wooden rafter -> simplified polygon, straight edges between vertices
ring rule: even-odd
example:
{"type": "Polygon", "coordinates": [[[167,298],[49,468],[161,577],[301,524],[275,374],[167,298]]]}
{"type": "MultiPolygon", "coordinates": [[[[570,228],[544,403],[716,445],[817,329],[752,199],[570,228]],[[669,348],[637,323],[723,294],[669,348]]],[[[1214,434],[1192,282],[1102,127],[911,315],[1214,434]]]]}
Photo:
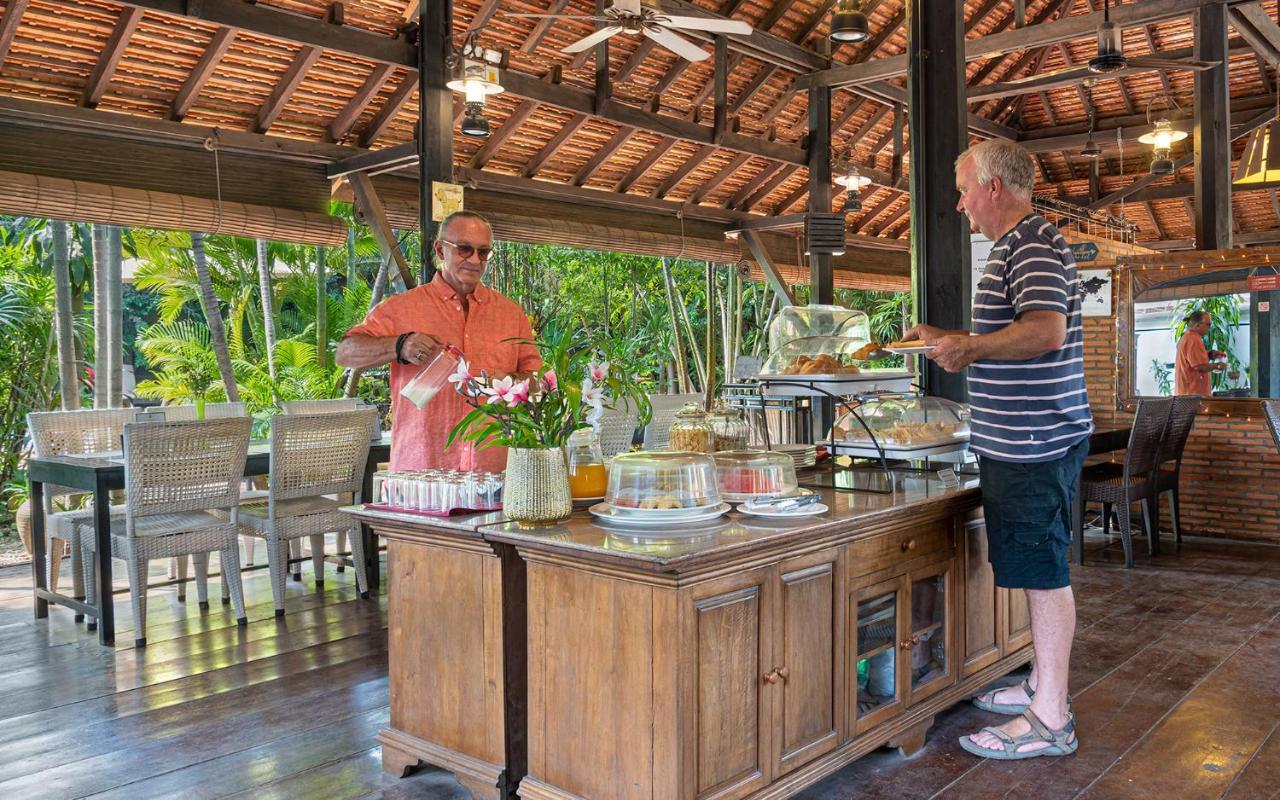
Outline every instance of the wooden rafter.
{"type": "Polygon", "coordinates": [[[652,39],[644,38],[613,77],[616,82],[623,82],[629,80],[656,46],[652,39]]]}
{"type": "Polygon", "coordinates": [[[548,160],[558,149],[563,143],[573,136],[590,117],[588,114],[579,113],[575,115],[558,129],[556,133],[538,153],[534,155],[522,170],[523,177],[532,178],[541,170],[548,160]]]}
{"type": "Polygon", "coordinates": [[[583,165],[575,175],[571,183],[576,186],[583,186],[591,177],[634,133],[635,129],[629,126],[621,126],[604,146],[598,149],[591,159],[583,165]]]}
{"type": "Polygon", "coordinates": [[[388,100],[371,121],[368,126],[361,134],[359,143],[361,147],[370,147],[382,134],[394,119],[399,115],[405,104],[417,89],[417,73],[413,72],[403,77],[396,89],[388,100]]]}
{"type": "Polygon", "coordinates": [[[777,65],[767,65],[758,71],[752,80],[735,99],[730,109],[730,114],[736,114],[763,88],[779,69],[777,65]]]}
{"type": "Polygon", "coordinates": [[[517,131],[520,127],[540,105],[535,101],[523,100],[503,123],[497,131],[492,132],[479,150],[471,158],[469,166],[474,169],[480,169],[487,165],[492,158],[511,135],[517,131]]]}
{"type": "Polygon", "coordinates": [[[711,178],[705,181],[690,195],[687,202],[694,204],[699,203],[747,163],[752,157],[747,154],[739,153],[732,159],[711,178]]]}
{"type": "Polygon", "coordinates": [[[29,0],[9,0],[5,8],[4,14],[0,19],[0,65],[2,65],[11,47],[23,14],[29,4],[29,0]]]}
{"type": "Polygon", "coordinates": [[[497,11],[499,6],[500,0],[482,0],[480,8],[467,27],[467,34],[477,31],[486,25],[497,11]]]}
{"type": "Polygon", "coordinates": [[[135,7],[124,6],[111,33],[100,54],[96,65],[82,93],[81,104],[88,108],[95,108],[102,98],[130,40],[142,16],[142,10],[135,7]]]}
{"type": "Polygon", "coordinates": [[[797,43],[802,43],[806,41],[820,25],[827,15],[836,0],[823,0],[805,24],[801,26],[792,40],[797,43]]]}
{"type": "Polygon", "coordinates": [[[265,133],[279,116],[308,71],[320,57],[322,50],[317,47],[305,46],[298,51],[290,65],[269,96],[259,109],[253,127],[254,132],[265,133]]]}
{"type": "Polygon", "coordinates": [[[765,181],[759,186],[744,200],[737,206],[740,210],[749,211],[753,209],[771,194],[775,189],[781,185],[799,170],[798,165],[783,165],[782,169],[777,172],[773,177],[765,181]]]}
{"type": "Polygon", "coordinates": [[[670,137],[663,137],[628,173],[615,187],[615,191],[619,193],[626,193],[637,180],[641,177],[663,156],[674,146],[677,140],[670,137]]]}
{"type": "Polygon", "coordinates": [[[778,204],[773,210],[773,215],[781,215],[786,213],[798,203],[808,196],[809,192],[808,180],[802,183],[778,204]]]}
{"type": "MultiPolygon", "coordinates": [[[[536,49],[556,21],[552,18],[542,18],[537,20],[530,34],[521,45],[521,51],[527,54],[532,52],[536,49]]],[[[545,13],[552,15],[562,13],[571,0],[555,0],[545,13]]]]}
{"type": "Polygon", "coordinates": [[[198,97],[200,91],[216,68],[235,36],[234,29],[224,26],[217,30],[176,96],[170,108],[169,115],[173,121],[183,121],[198,97]]]}
{"type": "Polygon", "coordinates": [[[745,201],[763,186],[767,185],[775,177],[787,167],[779,163],[769,163],[749,181],[748,181],[727,200],[723,207],[727,209],[739,209],[745,201]]]}
{"type": "Polygon", "coordinates": [[[696,151],[679,167],[668,176],[657,188],[653,195],[656,199],[664,199],[687,175],[699,166],[718,149],[714,144],[702,146],[696,151]]]}
{"type": "Polygon", "coordinates": [[[378,64],[373,70],[355,94],[328,126],[327,134],[330,141],[342,141],[350,132],[355,123],[373,100],[391,76],[395,69],[392,65],[378,64]]]}

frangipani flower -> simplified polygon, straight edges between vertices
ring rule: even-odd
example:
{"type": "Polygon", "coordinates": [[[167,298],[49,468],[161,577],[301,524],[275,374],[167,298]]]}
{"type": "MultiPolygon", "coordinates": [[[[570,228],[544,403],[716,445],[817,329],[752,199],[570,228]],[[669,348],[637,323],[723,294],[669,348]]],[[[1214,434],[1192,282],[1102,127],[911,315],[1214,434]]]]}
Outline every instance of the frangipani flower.
{"type": "Polygon", "coordinates": [[[508,407],[512,408],[529,400],[529,393],[530,381],[526,379],[512,386],[504,399],[507,403],[508,407]]]}
{"type": "Polygon", "coordinates": [[[448,381],[457,386],[470,382],[474,377],[469,371],[469,366],[465,359],[459,359],[455,372],[448,377],[448,381]]]}
{"type": "Polygon", "coordinates": [[[491,404],[503,401],[509,401],[509,396],[513,389],[514,381],[511,377],[496,379],[490,386],[483,389],[484,393],[490,396],[487,402],[491,404]]]}
{"type": "Polygon", "coordinates": [[[605,380],[607,378],[609,367],[609,362],[605,361],[600,363],[594,362],[590,363],[588,368],[589,372],[589,376],[591,380],[597,382],[605,380]]]}
{"type": "Polygon", "coordinates": [[[547,392],[555,392],[558,386],[558,377],[553,369],[548,369],[542,376],[541,380],[544,385],[547,392]]]}
{"type": "Polygon", "coordinates": [[[594,407],[602,407],[604,398],[603,387],[596,387],[592,378],[588,378],[583,381],[582,388],[582,400],[583,404],[588,404],[594,407]]]}

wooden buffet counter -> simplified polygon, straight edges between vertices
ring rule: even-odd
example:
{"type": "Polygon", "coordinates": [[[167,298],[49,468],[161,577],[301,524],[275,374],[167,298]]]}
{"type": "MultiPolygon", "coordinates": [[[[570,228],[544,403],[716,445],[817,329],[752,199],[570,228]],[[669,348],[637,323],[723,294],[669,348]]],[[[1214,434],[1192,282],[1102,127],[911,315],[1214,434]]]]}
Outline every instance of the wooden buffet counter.
{"type": "Polygon", "coordinates": [[[782,798],[885,743],[911,752],[920,747],[936,713],[1031,659],[1030,632],[1024,596],[993,587],[975,481],[954,488],[918,475],[898,474],[892,495],[826,492],[827,514],[785,522],[733,514],[665,538],[599,524],[582,512],[560,525],[524,531],[489,514],[442,521],[376,512],[356,513],[389,541],[391,727],[379,735],[386,770],[401,774],[421,760],[451,770],[478,797],[570,798],[782,798]]]}

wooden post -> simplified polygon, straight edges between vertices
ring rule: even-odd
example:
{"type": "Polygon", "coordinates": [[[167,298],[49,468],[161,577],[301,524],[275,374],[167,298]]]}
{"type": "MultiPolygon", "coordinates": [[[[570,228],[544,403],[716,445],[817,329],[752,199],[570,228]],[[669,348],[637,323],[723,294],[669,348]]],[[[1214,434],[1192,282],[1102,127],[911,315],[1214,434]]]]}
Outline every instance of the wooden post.
{"type": "Polygon", "coordinates": [[[1194,59],[1221,62],[1215,68],[1195,72],[1195,124],[1193,137],[1195,162],[1194,169],[1196,248],[1202,250],[1226,249],[1232,247],[1231,173],[1230,124],[1227,70],[1228,53],[1227,40],[1227,9],[1225,3],[1202,6],[1194,14],[1194,59]]]}
{"type": "MultiPolygon", "coordinates": [[[[606,38],[596,46],[594,51],[595,73],[595,86],[594,105],[595,115],[603,115],[609,102],[611,91],[611,87],[609,67],[609,42],[606,38]]],[[[606,0],[596,0],[596,13],[601,13],[609,7],[610,3],[606,0]]],[[[601,23],[596,27],[604,27],[601,23]]]]}
{"type": "Polygon", "coordinates": [[[727,86],[728,63],[727,56],[727,39],[723,36],[716,36],[714,46],[713,100],[714,104],[713,127],[713,141],[720,142],[727,128],[728,115],[727,86]]]}
{"type": "MultiPolygon", "coordinates": [[[[808,158],[809,178],[808,211],[812,213],[830,213],[832,209],[831,139],[830,90],[827,86],[809,90],[809,111],[808,158]]],[[[829,254],[812,253],[809,257],[811,287],[810,303],[829,304],[834,300],[833,256],[829,254]]]]}
{"type": "MultiPolygon", "coordinates": [[[[965,73],[962,8],[960,3],[932,3],[927,0],[908,0],[908,82],[910,149],[911,252],[917,320],[949,330],[970,327],[970,245],[964,218],[955,208],[954,159],[967,147],[965,73]]],[[[950,374],[926,360],[924,367],[924,387],[931,394],[962,402],[967,398],[964,373],[950,374]]]]}
{"type": "Polygon", "coordinates": [[[432,181],[452,182],[453,176],[452,125],[452,96],[446,85],[449,73],[448,58],[453,49],[451,40],[452,0],[427,0],[419,4],[418,86],[419,92],[419,122],[417,136],[419,163],[419,219],[421,235],[421,283],[429,283],[435,272],[432,257],[433,244],[438,234],[438,224],[432,220],[432,181]]]}
{"type": "Polygon", "coordinates": [[[1250,383],[1257,397],[1280,398],[1280,345],[1280,291],[1251,292],[1248,319],[1250,325],[1251,353],[1249,371],[1250,383]],[[1260,303],[1269,303],[1268,311],[1263,311],[1260,303]]]}

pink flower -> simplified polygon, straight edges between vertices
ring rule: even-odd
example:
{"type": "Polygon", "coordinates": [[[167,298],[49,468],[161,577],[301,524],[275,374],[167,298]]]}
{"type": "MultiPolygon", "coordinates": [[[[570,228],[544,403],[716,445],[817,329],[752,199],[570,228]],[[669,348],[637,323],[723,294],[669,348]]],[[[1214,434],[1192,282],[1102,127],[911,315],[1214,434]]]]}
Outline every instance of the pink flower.
{"type": "Polygon", "coordinates": [[[507,403],[508,407],[514,407],[529,400],[529,395],[530,381],[527,379],[513,386],[504,398],[507,403]]]}
{"type": "Polygon", "coordinates": [[[556,391],[558,384],[558,378],[554,370],[549,369],[542,375],[541,379],[547,392],[551,392],[556,391]]]}
{"type": "Polygon", "coordinates": [[[593,361],[589,366],[589,375],[592,380],[597,382],[605,380],[608,374],[610,363],[606,361],[597,363],[593,361]]]}
{"type": "Polygon", "coordinates": [[[488,403],[493,404],[502,401],[508,401],[514,382],[511,377],[495,379],[490,386],[483,389],[483,392],[489,396],[488,403]]]}
{"type": "Polygon", "coordinates": [[[595,386],[594,382],[591,378],[587,378],[582,385],[582,402],[598,408],[603,406],[603,388],[595,386]]]}
{"type": "Polygon", "coordinates": [[[469,373],[469,367],[465,359],[459,359],[456,371],[448,377],[449,381],[457,386],[470,382],[475,377],[469,373]]]}

